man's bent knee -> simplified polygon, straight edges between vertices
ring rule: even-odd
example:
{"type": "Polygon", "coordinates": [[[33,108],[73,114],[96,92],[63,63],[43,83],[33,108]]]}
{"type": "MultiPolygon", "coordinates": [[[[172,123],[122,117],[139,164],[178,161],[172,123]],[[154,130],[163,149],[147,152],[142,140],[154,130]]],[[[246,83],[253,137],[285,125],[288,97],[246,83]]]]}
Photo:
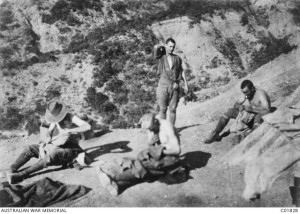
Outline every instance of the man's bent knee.
{"type": "Polygon", "coordinates": [[[226,118],[231,119],[229,118],[233,119],[237,118],[239,111],[238,109],[234,108],[231,108],[227,109],[227,110],[222,116],[226,118]]]}
{"type": "Polygon", "coordinates": [[[34,144],[27,146],[24,150],[24,152],[27,156],[32,157],[38,157],[39,151],[39,145],[35,144],[34,144]]]}

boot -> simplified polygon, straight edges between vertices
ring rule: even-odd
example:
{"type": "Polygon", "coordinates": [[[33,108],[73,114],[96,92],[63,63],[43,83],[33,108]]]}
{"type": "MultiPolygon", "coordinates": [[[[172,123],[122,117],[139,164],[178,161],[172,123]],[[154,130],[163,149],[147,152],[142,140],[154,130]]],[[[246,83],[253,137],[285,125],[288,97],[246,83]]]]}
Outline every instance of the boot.
{"type": "Polygon", "coordinates": [[[96,168],[96,172],[99,178],[101,185],[113,196],[118,196],[119,192],[118,184],[107,174],[101,169],[101,166],[97,166],[96,168]]]}
{"type": "Polygon", "coordinates": [[[295,196],[294,200],[295,204],[293,204],[297,207],[300,207],[300,177],[294,177],[294,182],[295,192],[294,196],[295,196]]]}
{"type": "Polygon", "coordinates": [[[15,184],[21,182],[31,174],[38,171],[42,169],[46,166],[43,160],[39,160],[36,164],[33,165],[21,172],[15,173],[7,173],[7,179],[9,184],[15,184]]]}
{"type": "Polygon", "coordinates": [[[218,141],[222,139],[221,138],[219,135],[228,123],[229,122],[229,118],[221,117],[220,117],[219,121],[215,129],[211,132],[210,136],[206,139],[205,139],[204,143],[206,144],[210,144],[214,142],[214,141],[218,141]]]}

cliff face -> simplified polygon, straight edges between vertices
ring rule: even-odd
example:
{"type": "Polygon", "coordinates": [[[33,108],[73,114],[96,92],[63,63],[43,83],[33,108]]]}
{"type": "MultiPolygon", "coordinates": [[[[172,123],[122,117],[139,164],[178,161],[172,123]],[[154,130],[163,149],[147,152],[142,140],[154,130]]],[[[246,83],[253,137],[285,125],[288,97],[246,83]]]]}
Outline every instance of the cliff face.
{"type": "MultiPolygon", "coordinates": [[[[212,85],[216,81],[222,80],[224,81],[238,77],[244,76],[254,71],[262,65],[274,59],[282,53],[287,52],[294,46],[299,46],[299,23],[297,23],[296,7],[296,2],[288,1],[253,1],[253,3],[249,2],[244,2],[243,6],[236,9],[227,10],[221,9],[211,14],[206,14],[201,17],[201,21],[197,22],[191,18],[186,16],[153,24],[152,29],[155,34],[160,40],[164,40],[169,37],[173,37],[177,42],[179,50],[178,54],[182,56],[195,77],[196,82],[200,83],[208,78],[211,80],[208,87],[212,85]]],[[[225,6],[227,1],[221,1],[225,6]]]]}
{"type": "Polygon", "coordinates": [[[86,113],[100,121],[120,127],[132,126],[141,114],[155,107],[155,89],[157,82],[155,61],[151,58],[151,49],[154,44],[161,42],[172,36],[177,42],[176,53],[182,57],[186,67],[190,84],[196,93],[206,88],[217,88],[254,72],[259,67],[296,48],[300,43],[300,4],[295,0],[259,1],[182,1],[132,0],[128,1],[56,0],[44,2],[33,0],[2,1],[0,15],[1,26],[0,39],[0,69],[0,92],[1,118],[9,116],[7,109],[15,109],[20,115],[20,122],[33,111],[42,114],[46,103],[55,98],[63,99],[76,113],[86,113]]]}

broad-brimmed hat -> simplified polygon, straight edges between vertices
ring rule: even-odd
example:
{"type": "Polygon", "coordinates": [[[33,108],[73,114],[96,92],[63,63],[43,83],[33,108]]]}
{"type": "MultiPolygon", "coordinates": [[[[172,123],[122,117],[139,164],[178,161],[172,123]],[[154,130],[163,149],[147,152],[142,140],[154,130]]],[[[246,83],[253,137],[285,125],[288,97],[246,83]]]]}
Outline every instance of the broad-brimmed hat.
{"type": "Polygon", "coordinates": [[[141,128],[148,129],[152,128],[154,124],[155,118],[155,114],[153,113],[148,113],[144,115],[143,115],[139,122],[140,125],[141,123],[141,128]]]}
{"type": "Polygon", "coordinates": [[[57,101],[51,101],[47,106],[46,110],[45,117],[48,122],[54,123],[62,121],[68,112],[68,110],[66,106],[63,102],[57,101]]]}

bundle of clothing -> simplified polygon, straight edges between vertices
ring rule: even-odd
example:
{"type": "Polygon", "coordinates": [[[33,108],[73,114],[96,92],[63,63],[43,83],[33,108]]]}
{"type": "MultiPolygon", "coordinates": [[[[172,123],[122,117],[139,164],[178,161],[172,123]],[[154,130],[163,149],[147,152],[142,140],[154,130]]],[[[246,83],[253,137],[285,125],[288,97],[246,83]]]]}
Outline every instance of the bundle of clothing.
{"type": "Polygon", "coordinates": [[[0,207],[44,207],[63,201],[67,202],[78,198],[88,193],[91,189],[82,185],[67,185],[63,183],[58,181],[54,181],[47,177],[40,180],[34,182],[25,186],[18,185],[14,185],[2,184],[2,188],[0,190],[0,207]]]}

